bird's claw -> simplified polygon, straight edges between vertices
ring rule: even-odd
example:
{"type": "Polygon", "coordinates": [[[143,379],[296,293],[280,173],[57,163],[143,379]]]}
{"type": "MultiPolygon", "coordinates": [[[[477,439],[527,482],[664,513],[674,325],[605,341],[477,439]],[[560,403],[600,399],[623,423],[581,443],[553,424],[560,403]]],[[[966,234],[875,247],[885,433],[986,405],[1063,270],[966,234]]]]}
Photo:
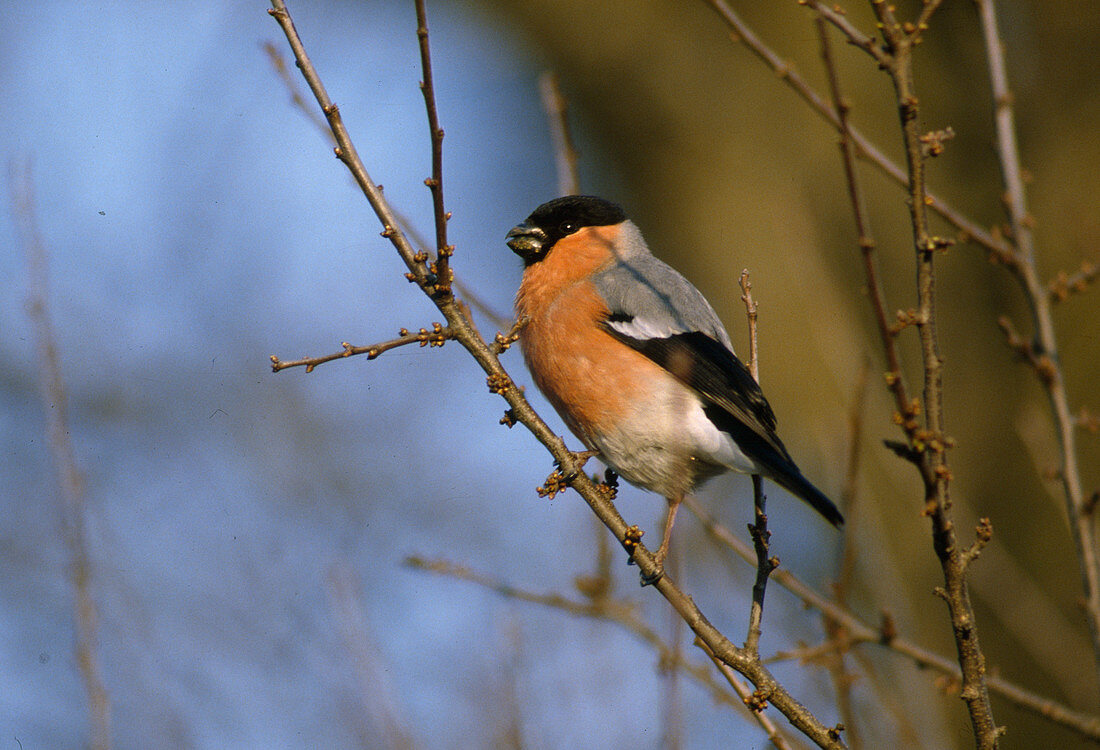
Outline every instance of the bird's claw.
{"type": "Polygon", "coordinates": [[[642,588],[649,586],[654,585],[660,581],[665,575],[665,570],[663,565],[659,565],[651,574],[647,574],[644,572],[640,572],[640,584],[642,588]]]}
{"type": "MultiPolygon", "coordinates": [[[[564,482],[568,484],[575,480],[579,475],[585,464],[592,458],[599,455],[599,451],[595,450],[577,452],[570,452],[576,464],[576,468],[563,476],[564,482]]],[[[555,460],[554,465],[560,470],[562,467],[560,461],[555,460]]]]}

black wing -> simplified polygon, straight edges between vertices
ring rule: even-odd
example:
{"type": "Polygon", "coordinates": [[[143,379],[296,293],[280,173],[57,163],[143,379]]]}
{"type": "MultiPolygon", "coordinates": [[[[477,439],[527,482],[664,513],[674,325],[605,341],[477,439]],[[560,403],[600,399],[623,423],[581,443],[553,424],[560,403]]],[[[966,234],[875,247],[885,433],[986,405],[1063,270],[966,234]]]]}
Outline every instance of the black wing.
{"type": "MultiPolygon", "coordinates": [[[[705,333],[697,331],[681,333],[659,338],[634,338],[608,325],[604,328],[614,337],[652,360],[701,396],[706,416],[720,429],[728,433],[743,452],[763,467],[772,479],[807,502],[835,525],[843,524],[843,518],[833,503],[803,476],[775,432],[776,419],[758,384],[746,367],[726,346],[705,333]]],[[[623,313],[614,313],[608,322],[631,322],[633,317],[623,313]]]]}

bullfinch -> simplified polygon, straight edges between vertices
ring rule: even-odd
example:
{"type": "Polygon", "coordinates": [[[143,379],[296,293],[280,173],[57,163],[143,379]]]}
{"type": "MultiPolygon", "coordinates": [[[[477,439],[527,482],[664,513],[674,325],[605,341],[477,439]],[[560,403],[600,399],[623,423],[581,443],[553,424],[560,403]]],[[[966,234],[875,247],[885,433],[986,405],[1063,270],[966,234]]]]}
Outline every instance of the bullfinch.
{"type": "Polygon", "coordinates": [[[667,554],[676,511],[683,498],[705,480],[729,470],[768,477],[808,503],[835,526],[844,522],[835,504],[805,478],[776,434],[776,418],[756,381],[734,353],[729,335],[703,294],[675,270],[651,254],[638,228],[615,203],[592,196],[564,196],[543,204],[507,233],[506,243],[526,264],[514,305],[518,319],[526,321],[519,337],[523,355],[534,381],[576,436],[614,471],[634,485],[664,495],[669,509],[656,559],[659,565],[667,554]]]}

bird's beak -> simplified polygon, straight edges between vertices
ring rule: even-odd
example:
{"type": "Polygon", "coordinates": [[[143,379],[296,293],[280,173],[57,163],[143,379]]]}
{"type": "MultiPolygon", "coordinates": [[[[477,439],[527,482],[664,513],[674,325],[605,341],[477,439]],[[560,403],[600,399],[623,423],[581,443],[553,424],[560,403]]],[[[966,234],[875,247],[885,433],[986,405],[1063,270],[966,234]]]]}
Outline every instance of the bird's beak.
{"type": "Polygon", "coordinates": [[[542,255],[547,236],[544,230],[536,226],[530,225],[525,222],[512,228],[506,235],[506,243],[510,249],[522,258],[528,263],[532,263],[542,255]]]}

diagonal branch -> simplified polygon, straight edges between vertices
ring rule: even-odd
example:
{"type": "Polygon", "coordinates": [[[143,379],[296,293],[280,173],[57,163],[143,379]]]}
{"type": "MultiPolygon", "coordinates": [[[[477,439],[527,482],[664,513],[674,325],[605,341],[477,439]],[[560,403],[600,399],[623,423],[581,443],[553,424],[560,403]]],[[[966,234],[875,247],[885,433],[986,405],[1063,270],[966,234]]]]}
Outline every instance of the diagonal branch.
{"type": "Polygon", "coordinates": [[[349,169],[383,226],[383,236],[389,239],[408,268],[407,278],[418,285],[442,313],[456,341],[467,350],[487,375],[487,382],[491,390],[501,395],[509,405],[509,419],[524,424],[547,449],[558,463],[564,476],[572,477],[572,486],[631,556],[644,578],[648,579],[713,653],[755,684],[759,705],[770,701],[800,731],[823,748],[844,748],[835,729],[827,727],[781,685],[756,656],[735,645],[711,624],[691,599],[667,575],[663,575],[652,554],[640,541],[640,530],[627,524],[611,501],[582,471],[577,457],[536,413],[500,363],[495,353],[479,334],[462,306],[416,256],[416,251],[399,227],[395,214],[365,169],[336,107],[330,99],[298,35],[284,0],[273,0],[274,7],[269,10],[286,35],[299,67],[331,127],[336,141],[336,155],[349,169]]]}
{"type": "Polygon", "coordinates": [[[1040,279],[1036,264],[1032,220],[1027,208],[1025,188],[1016,139],[1012,96],[1009,89],[1003,47],[998,30],[994,0],[976,0],[989,64],[998,152],[1017,263],[1010,265],[1024,291],[1032,314],[1035,342],[1033,346],[1049,365],[1046,370],[1036,370],[1047,392],[1059,442],[1063,493],[1083,586],[1085,608],[1097,669],[1100,674],[1100,563],[1094,519],[1087,509],[1088,499],[1083,490],[1078,465],[1074,416],[1069,404],[1051,310],[1050,292],[1040,279]]]}
{"type": "MultiPolygon", "coordinates": [[[[840,128],[839,116],[835,108],[802,77],[792,65],[762,41],[725,0],[705,0],[718,14],[735,35],[735,39],[744,45],[813,109],[836,128],[840,128]]],[[[994,257],[1003,258],[1012,255],[1011,247],[936,195],[926,191],[927,206],[960,231],[962,235],[988,250],[994,257]]],[[[907,186],[909,178],[905,169],[891,160],[858,129],[849,128],[850,137],[859,155],[867,159],[901,186],[907,186]]],[[[830,10],[815,0],[806,0],[806,4],[816,11],[830,10]]]]}

